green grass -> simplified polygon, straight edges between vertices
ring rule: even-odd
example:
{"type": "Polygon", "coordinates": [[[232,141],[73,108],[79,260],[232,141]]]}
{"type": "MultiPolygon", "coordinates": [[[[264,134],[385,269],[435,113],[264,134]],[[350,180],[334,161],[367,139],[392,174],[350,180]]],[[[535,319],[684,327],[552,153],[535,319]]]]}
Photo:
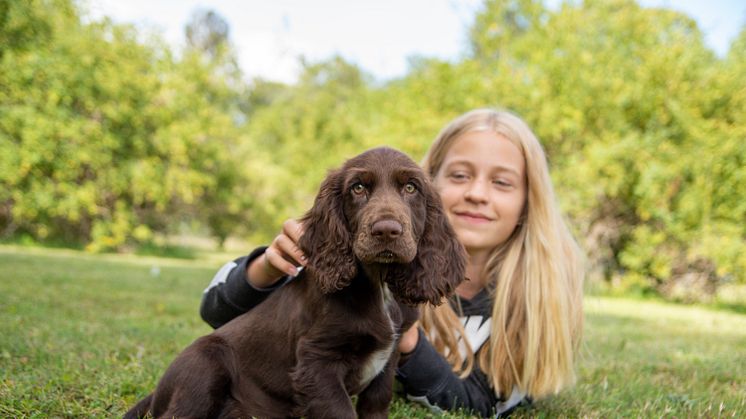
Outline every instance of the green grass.
{"type": "MultiPolygon", "coordinates": [[[[199,318],[198,309],[200,294],[225,257],[191,260],[109,255],[90,255],[76,251],[48,250],[0,246],[0,417],[117,417],[152,388],[173,357],[195,338],[211,331],[199,318]]],[[[586,297],[585,345],[580,361],[578,383],[574,388],[518,411],[514,417],[744,417],[746,413],[746,314],[732,311],[648,301],[586,297]]],[[[390,417],[430,417],[427,411],[397,398],[390,417]]]]}

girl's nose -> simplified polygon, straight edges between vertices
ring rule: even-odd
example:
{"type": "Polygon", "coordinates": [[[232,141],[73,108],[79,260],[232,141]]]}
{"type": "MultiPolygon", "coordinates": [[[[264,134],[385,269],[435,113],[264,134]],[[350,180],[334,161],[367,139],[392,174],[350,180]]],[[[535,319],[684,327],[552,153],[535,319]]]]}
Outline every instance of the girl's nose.
{"type": "Polygon", "coordinates": [[[489,187],[488,182],[480,179],[476,179],[470,183],[464,195],[466,199],[474,202],[481,203],[487,202],[488,198],[488,192],[487,188],[489,187]]]}

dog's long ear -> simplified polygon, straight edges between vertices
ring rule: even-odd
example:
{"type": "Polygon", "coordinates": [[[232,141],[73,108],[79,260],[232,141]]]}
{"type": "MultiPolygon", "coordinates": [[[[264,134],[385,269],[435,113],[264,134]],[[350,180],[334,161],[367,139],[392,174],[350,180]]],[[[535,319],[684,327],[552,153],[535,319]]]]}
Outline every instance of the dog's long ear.
{"type": "Polygon", "coordinates": [[[409,278],[397,284],[399,298],[403,303],[412,304],[428,302],[434,305],[438,305],[453,292],[455,288],[465,277],[466,252],[460,243],[443,210],[440,197],[429,182],[422,190],[426,202],[427,210],[425,227],[418,244],[418,251],[409,274],[409,278]]]}
{"type": "Polygon", "coordinates": [[[300,249],[308,256],[306,267],[319,284],[321,290],[326,294],[347,287],[357,273],[356,265],[352,249],[352,237],[343,211],[344,195],[343,185],[344,181],[342,169],[328,173],[327,178],[323,181],[313,206],[302,219],[305,231],[299,242],[300,249]]]}

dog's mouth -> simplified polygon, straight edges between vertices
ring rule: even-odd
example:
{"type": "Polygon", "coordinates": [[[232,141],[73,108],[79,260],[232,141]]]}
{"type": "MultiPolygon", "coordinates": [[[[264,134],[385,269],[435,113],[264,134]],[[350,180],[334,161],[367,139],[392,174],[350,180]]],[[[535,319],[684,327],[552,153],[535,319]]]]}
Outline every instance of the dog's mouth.
{"type": "Polygon", "coordinates": [[[375,240],[368,235],[361,235],[355,242],[353,246],[353,251],[356,257],[363,263],[390,264],[406,264],[411,262],[416,256],[416,245],[410,243],[410,239],[403,237],[398,240],[383,242],[379,240],[375,240]]]}
{"type": "Polygon", "coordinates": [[[389,250],[383,250],[375,255],[374,261],[380,263],[393,263],[399,261],[399,257],[393,252],[389,250]]]}

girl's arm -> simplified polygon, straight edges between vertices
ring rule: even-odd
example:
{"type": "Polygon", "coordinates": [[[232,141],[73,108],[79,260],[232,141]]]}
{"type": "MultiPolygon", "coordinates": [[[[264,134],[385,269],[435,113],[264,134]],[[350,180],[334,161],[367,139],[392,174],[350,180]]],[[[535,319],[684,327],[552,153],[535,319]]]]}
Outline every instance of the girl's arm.
{"type": "Polygon", "coordinates": [[[302,225],[293,219],[284,222],[282,231],[268,247],[260,247],[247,256],[239,258],[225,265],[218,271],[208,287],[204,290],[200,311],[201,317],[214,328],[219,327],[236,317],[248,311],[264,300],[273,291],[281,286],[298,273],[297,266],[304,265],[305,257],[296,244],[302,233],[302,225]]]}
{"type": "Polygon", "coordinates": [[[453,372],[451,366],[435,349],[426,338],[423,331],[419,328],[417,341],[413,351],[407,354],[397,370],[397,378],[402,385],[409,399],[423,404],[435,410],[440,409],[450,411],[464,409],[485,417],[493,417],[497,414],[506,414],[518,405],[523,396],[504,401],[497,397],[485,374],[476,367],[468,376],[463,379],[453,372]]]}
{"type": "Polygon", "coordinates": [[[250,278],[251,266],[263,264],[266,247],[260,247],[247,256],[242,257],[226,264],[218,271],[204,292],[201,303],[200,312],[202,319],[216,329],[236,317],[250,310],[264,300],[276,289],[286,282],[288,277],[283,277],[266,287],[255,286],[256,282],[250,278]]]}

